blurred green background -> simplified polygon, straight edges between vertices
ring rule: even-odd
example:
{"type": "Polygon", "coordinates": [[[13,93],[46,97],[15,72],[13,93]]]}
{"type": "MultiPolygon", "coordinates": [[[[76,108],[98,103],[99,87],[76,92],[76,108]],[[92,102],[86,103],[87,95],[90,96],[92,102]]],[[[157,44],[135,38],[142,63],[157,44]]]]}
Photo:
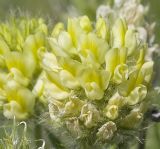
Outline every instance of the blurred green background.
{"type": "MultiPolygon", "coordinates": [[[[0,20],[6,19],[6,18],[10,12],[19,10],[23,13],[27,12],[28,13],[32,16],[40,16],[44,18],[50,18],[54,24],[60,21],[64,21],[63,22],[67,20],[68,16],[77,16],[86,14],[87,15],[93,20],[95,19],[97,7],[102,4],[106,4],[112,0],[106,0],[0,0],[0,20]]],[[[156,37],[156,42],[160,44],[160,0],[144,0],[142,1],[144,5],[149,5],[150,9],[147,18],[150,22],[156,22],[156,27],[155,31],[156,37]]],[[[157,125],[151,126],[150,125],[148,133],[149,132],[145,141],[147,142],[146,148],[149,149],[159,149],[160,147],[160,124],[155,124],[157,125]]],[[[156,69],[160,69],[160,59],[159,56],[156,60],[156,69]]],[[[160,74],[158,74],[155,82],[159,82],[158,84],[160,85],[160,74]]],[[[160,106],[160,97],[159,99],[155,99],[155,100],[160,106]]]]}
{"type": "MultiPolygon", "coordinates": [[[[15,9],[19,9],[24,12],[28,12],[33,16],[40,16],[47,17],[51,18],[54,22],[60,21],[64,21],[66,20],[68,16],[75,16],[87,14],[90,18],[95,19],[96,9],[100,4],[105,4],[112,1],[113,0],[0,0],[0,18],[3,20],[10,11],[14,11],[15,9]]],[[[160,1],[158,0],[142,0],[142,1],[144,5],[148,5],[148,3],[150,7],[150,11],[148,15],[148,19],[151,21],[156,21],[157,25],[156,30],[156,41],[160,42],[160,18],[159,20],[160,15],[160,11],[159,7],[160,5],[160,1]]]]}

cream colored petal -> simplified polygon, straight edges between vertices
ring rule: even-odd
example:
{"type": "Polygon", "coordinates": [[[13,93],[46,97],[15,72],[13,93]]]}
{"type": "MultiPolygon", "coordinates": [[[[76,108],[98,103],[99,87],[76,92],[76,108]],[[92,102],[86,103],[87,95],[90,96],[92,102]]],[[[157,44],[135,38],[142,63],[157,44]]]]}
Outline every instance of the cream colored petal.
{"type": "Polygon", "coordinates": [[[90,33],[87,35],[88,34],[84,35],[86,34],[81,35],[80,41],[78,43],[79,47],[78,48],[80,52],[79,56],[80,56],[82,61],[89,61],[91,63],[103,64],[105,60],[105,55],[108,49],[108,45],[106,41],[97,37],[96,34],[90,33]]]}
{"type": "Polygon", "coordinates": [[[32,113],[34,109],[35,101],[35,97],[31,91],[29,89],[25,88],[21,88],[17,93],[17,98],[19,99],[15,99],[16,101],[22,105],[23,109],[24,110],[28,112],[28,113],[32,113]]]}
{"type": "Polygon", "coordinates": [[[47,96],[49,100],[56,99],[62,100],[66,98],[70,95],[70,93],[61,83],[59,76],[59,74],[49,72],[48,74],[48,78],[49,80],[45,82],[45,89],[44,93],[46,97],[47,96]]]}
{"type": "Polygon", "coordinates": [[[100,16],[96,22],[96,34],[103,39],[104,39],[108,40],[106,41],[109,42],[109,35],[110,37],[109,32],[109,27],[106,23],[106,21],[102,18],[100,16]]]}
{"type": "Polygon", "coordinates": [[[57,61],[57,59],[55,55],[51,53],[47,52],[45,52],[42,57],[42,66],[44,70],[52,71],[57,72],[61,69],[57,61]]]}
{"type": "Polygon", "coordinates": [[[136,71],[131,72],[128,77],[128,79],[122,82],[118,87],[118,92],[120,95],[125,97],[129,95],[131,91],[135,88],[136,82],[138,75],[139,71],[138,70],[134,70],[136,71]]]}
{"type": "Polygon", "coordinates": [[[120,48],[124,46],[125,42],[125,37],[126,31],[127,29],[125,20],[121,19],[118,19],[113,26],[112,31],[112,40],[111,38],[112,42],[112,47],[115,48],[120,48]]]}
{"type": "Polygon", "coordinates": [[[82,69],[82,70],[79,74],[78,76],[79,80],[80,83],[82,87],[83,87],[88,98],[92,100],[98,99],[98,100],[102,98],[104,93],[104,91],[108,86],[110,78],[110,73],[109,73],[106,71],[95,70],[90,68],[86,69],[82,69]]]}
{"type": "Polygon", "coordinates": [[[57,23],[53,29],[52,33],[50,34],[54,37],[57,37],[58,36],[60,32],[64,30],[64,24],[60,22],[61,23],[57,23]]]}
{"type": "Polygon", "coordinates": [[[153,61],[148,61],[150,62],[145,62],[142,66],[141,68],[137,79],[136,84],[140,84],[143,83],[148,84],[151,80],[153,72],[153,65],[154,65],[153,61]]]}
{"type": "Polygon", "coordinates": [[[10,71],[10,73],[8,75],[8,79],[13,79],[18,83],[24,86],[27,86],[29,83],[29,79],[25,77],[22,73],[22,72],[15,68],[11,68],[10,71]]]}
{"type": "Polygon", "coordinates": [[[132,29],[128,29],[125,36],[125,46],[128,50],[128,56],[131,56],[136,49],[137,47],[137,39],[135,31],[132,29]]]}
{"type": "Polygon", "coordinates": [[[68,52],[69,52],[73,45],[71,37],[69,33],[64,31],[63,31],[59,34],[58,39],[59,40],[57,40],[60,47],[67,51],[68,52]]]}
{"type": "Polygon", "coordinates": [[[106,53],[105,59],[106,67],[106,71],[111,72],[109,73],[113,74],[115,69],[119,62],[119,49],[115,48],[110,50],[106,53]]]}
{"type": "Polygon", "coordinates": [[[79,86],[80,85],[77,79],[78,78],[76,78],[69,72],[65,70],[61,70],[59,76],[60,74],[60,78],[63,85],[68,88],[73,89],[79,86]]]}
{"type": "Polygon", "coordinates": [[[128,79],[129,78],[129,74],[128,67],[126,64],[120,64],[119,66],[118,64],[114,71],[113,80],[115,83],[119,84],[124,81],[128,79]]]}
{"type": "Polygon", "coordinates": [[[112,120],[116,119],[119,115],[118,106],[114,105],[108,105],[105,110],[106,111],[105,114],[106,117],[112,120]]]}
{"type": "Polygon", "coordinates": [[[143,101],[147,94],[147,89],[144,85],[140,85],[136,87],[135,87],[133,91],[132,90],[128,97],[126,97],[126,102],[130,105],[134,105],[142,101],[142,99],[143,101]]]}
{"type": "Polygon", "coordinates": [[[48,38],[48,41],[50,48],[55,55],[57,56],[68,57],[68,53],[67,55],[66,51],[63,50],[60,46],[59,44],[58,46],[58,43],[56,39],[54,38],[48,38]]]}
{"type": "Polygon", "coordinates": [[[94,100],[96,99],[99,100],[103,97],[104,93],[104,92],[99,86],[96,82],[89,82],[84,85],[84,89],[86,94],[89,99],[94,100]]]}
{"type": "Polygon", "coordinates": [[[72,18],[70,18],[68,19],[67,30],[70,35],[72,39],[73,45],[76,46],[77,46],[77,43],[81,34],[84,32],[82,28],[81,29],[79,19],[75,18],[70,19],[72,18]]]}
{"type": "Polygon", "coordinates": [[[87,16],[82,16],[80,19],[80,25],[82,29],[86,32],[91,32],[92,30],[92,26],[91,22],[87,16]]]}

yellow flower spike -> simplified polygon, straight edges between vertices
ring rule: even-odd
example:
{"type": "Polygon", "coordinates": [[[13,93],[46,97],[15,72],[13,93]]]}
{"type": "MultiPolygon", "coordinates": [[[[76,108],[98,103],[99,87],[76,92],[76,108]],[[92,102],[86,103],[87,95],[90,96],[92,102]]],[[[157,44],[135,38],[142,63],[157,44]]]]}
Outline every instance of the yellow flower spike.
{"type": "Polygon", "coordinates": [[[79,55],[82,61],[82,62],[86,63],[90,63],[94,65],[96,64],[99,65],[104,63],[105,59],[105,55],[108,49],[108,43],[103,40],[97,37],[96,34],[90,33],[86,35],[85,34],[81,36],[78,48],[79,48],[80,53],[79,55]]]}
{"type": "Polygon", "coordinates": [[[91,22],[87,16],[84,16],[80,18],[80,26],[83,30],[87,32],[91,32],[92,30],[92,26],[91,22]]]}
{"type": "Polygon", "coordinates": [[[0,25],[0,63],[1,69],[0,67],[1,72],[6,72],[6,78],[3,77],[4,81],[0,81],[1,99],[3,100],[0,104],[5,104],[3,108],[5,107],[4,111],[4,115],[10,118],[14,118],[14,115],[18,119],[23,119],[27,118],[32,113],[34,105],[35,100],[35,96],[39,97],[43,89],[42,85],[37,81],[38,77],[38,71],[41,71],[40,64],[39,66],[41,60],[38,54],[44,49],[48,29],[46,25],[42,19],[11,18],[8,22],[2,23],[0,25]],[[36,81],[38,82],[34,88],[34,86],[36,81]]]}
{"type": "Polygon", "coordinates": [[[114,48],[119,48],[124,47],[125,43],[125,36],[127,29],[126,23],[125,20],[121,19],[118,19],[113,26],[112,31],[112,38],[111,36],[112,46],[114,48]]]}
{"type": "Polygon", "coordinates": [[[57,23],[53,29],[52,34],[51,32],[51,36],[56,37],[58,36],[60,32],[64,30],[64,24],[60,22],[61,23],[57,23]]]}
{"type": "Polygon", "coordinates": [[[109,26],[108,26],[103,18],[99,17],[96,23],[96,33],[98,36],[99,37],[103,38],[101,39],[106,39],[108,43],[109,41],[109,35],[110,37],[109,32],[109,26]]]}
{"type": "Polygon", "coordinates": [[[80,84],[81,84],[84,89],[86,94],[89,99],[94,100],[99,100],[103,97],[104,93],[104,90],[107,89],[108,85],[109,85],[110,77],[110,73],[104,70],[94,70],[91,68],[87,68],[89,69],[85,69],[83,70],[82,68],[82,72],[80,72],[78,77],[79,77],[80,84]]]}
{"type": "MultiPolygon", "coordinates": [[[[116,130],[122,128],[121,122],[125,121],[127,126],[132,119],[135,120],[135,124],[127,127],[131,128],[135,128],[140,121],[145,111],[143,110],[137,110],[134,108],[143,104],[143,109],[147,103],[145,99],[147,95],[147,87],[151,80],[153,68],[153,62],[145,62],[145,51],[147,48],[144,43],[142,45],[138,40],[138,36],[133,29],[127,27],[124,19],[118,19],[113,25],[111,21],[107,24],[101,17],[97,21],[96,26],[92,26],[92,24],[86,16],[80,18],[68,19],[68,23],[67,30],[65,30],[62,24],[56,25],[54,35],[50,38],[48,38],[48,43],[49,47],[45,48],[41,47],[38,50],[40,57],[38,60],[42,60],[41,65],[43,68],[45,75],[43,78],[39,78],[40,82],[37,82],[37,89],[35,93],[48,100],[49,104],[49,112],[52,120],[63,127],[64,126],[71,134],[76,136],[76,138],[84,139],[84,137],[90,139],[91,130],[94,130],[92,134],[97,135],[96,142],[105,142],[115,136],[116,130]],[[106,122],[110,119],[114,122],[106,122]],[[48,49],[51,53],[47,52],[48,49]]],[[[121,134],[117,134],[123,137],[124,134],[119,133],[121,134]]]]}
{"type": "Polygon", "coordinates": [[[90,104],[86,104],[82,107],[81,112],[80,117],[79,117],[81,121],[83,121],[85,126],[88,128],[90,128],[96,125],[98,121],[99,123],[100,119],[100,114],[99,112],[94,105],[90,104]]]}
{"type": "Polygon", "coordinates": [[[127,104],[132,105],[134,105],[142,101],[143,101],[147,94],[147,90],[146,86],[142,85],[138,85],[138,86],[134,88],[134,91],[133,89],[127,98],[126,96],[126,100],[127,104]]]}
{"type": "Polygon", "coordinates": [[[137,43],[138,45],[137,41],[138,43],[136,35],[135,30],[131,29],[128,29],[125,35],[125,46],[128,50],[128,56],[131,56],[137,47],[137,43]]]}
{"type": "Polygon", "coordinates": [[[11,50],[22,51],[23,49],[23,45],[27,37],[32,34],[36,34],[38,32],[44,32],[42,33],[47,34],[47,27],[43,20],[41,19],[35,19],[11,18],[9,21],[4,23],[5,24],[0,25],[0,29],[1,37],[5,40],[7,44],[10,48],[11,50]]]}

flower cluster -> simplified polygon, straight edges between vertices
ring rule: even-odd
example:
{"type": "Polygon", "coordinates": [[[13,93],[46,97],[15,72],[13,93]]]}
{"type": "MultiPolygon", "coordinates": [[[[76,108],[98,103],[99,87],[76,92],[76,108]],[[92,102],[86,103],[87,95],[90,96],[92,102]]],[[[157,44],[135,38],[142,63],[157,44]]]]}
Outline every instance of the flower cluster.
{"type": "Polygon", "coordinates": [[[3,111],[4,116],[8,118],[24,119],[28,117],[32,113],[34,108],[36,95],[33,90],[36,81],[40,72],[39,59],[38,54],[38,50],[44,46],[45,42],[45,34],[47,34],[47,27],[42,19],[19,18],[15,19],[16,18],[11,18],[8,22],[0,23],[0,106],[3,111]]]}
{"type": "Polygon", "coordinates": [[[89,137],[92,133],[98,141],[108,141],[114,137],[118,131],[122,128],[134,129],[138,126],[143,118],[146,104],[145,98],[147,94],[152,75],[153,67],[153,61],[146,61],[145,57],[147,48],[146,44],[140,42],[139,36],[133,28],[128,28],[125,20],[120,18],[112,23],[106,21],[100,17],[94,25],[87,16],[84,16],[79,18],[68,19],[67,30],[62,23],[58,23],[55,27],[52,33],[52,36],[48,38],[48,51],[41,51],[42,60],[41,64],[44,70],[44,75],[39,81],[43,81],[43,89],[40,95],[46,98],[49,103],[49,110],[50,116],[54,123],[62,124],[67,128],[69,132],[77,138],[89,137]]]}

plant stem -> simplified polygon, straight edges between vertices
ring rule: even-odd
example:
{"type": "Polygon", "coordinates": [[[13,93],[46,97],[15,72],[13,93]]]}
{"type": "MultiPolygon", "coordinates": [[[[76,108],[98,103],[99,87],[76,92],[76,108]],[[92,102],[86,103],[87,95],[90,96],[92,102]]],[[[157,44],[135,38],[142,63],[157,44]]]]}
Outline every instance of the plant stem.
{"type": "Polygon", "coordinates": [[[42,138],[42,130],[41,125],[36,123],[35,126],[35,131],[34,129],[36,143],[36,147],[37,147],[41,146],[41,142],[37,140],[43,139],[42,138]]]}
{"type": "Polygon", "coordinates": [[[62,144],[58,138],[55,138],[57,137],[53,135],[55,134],[51,133],[48,129],[45,129],[46,133],[47,131],[48,137],[53,146],[58,149],[64,149],[65,148],[62,144]]]}
{"type": "Polygon", "coordinates": [[[138,146],[138,149],[145,149],[145,146],[146,134],[147,133],[145,129],[144,132],[143,130],[140,134],[141,141],[138,146]]]}

